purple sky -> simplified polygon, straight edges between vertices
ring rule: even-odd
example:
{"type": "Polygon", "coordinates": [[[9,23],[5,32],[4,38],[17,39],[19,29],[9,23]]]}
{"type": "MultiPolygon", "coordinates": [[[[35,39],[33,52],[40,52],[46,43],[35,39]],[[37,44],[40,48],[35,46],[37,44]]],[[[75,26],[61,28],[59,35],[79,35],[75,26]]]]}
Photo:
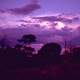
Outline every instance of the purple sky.
{"type": "MultiPolygon", "coordinates": [[[[26,8],[26,9],[31,7],[29,6],[26,6],[30,4],[31,6],[32,2],[34,4],[38,4],[40,6],[35,6],[36,9],[34,9],[34,13],[31,13],[31,15],[43,15],[45,12],[45,14],[60,13],[80,13],[80,0],[4,0],[0,0],[0,9],[4,10],[4,9],[8,10],[6,9],[12,9],[14,10],[12,11],[17,11],[13,9],[15,8],[17,9],[18,8],[22,8],[22,9],[26,8]],[[35,3],[33,2],[35,1],[35,3]],[[36,10],[37,9],[39,10],[36,10]]],[[[24,15],[24,12],[23,13],[24,15]]]]}
{"type": "Polygon", "coordinates": [[[15,37],[16,39],[16,35],[18,38],[22,35],[26,33],[31,33],[35,34],[38,38],[38,42],[45,42],[46,39],[46,42],[52,41],[56,41],[62,43],[64,42],[64,38],[66,39],[67,37],[68,41],[71,40],[73,41],[73,43],[77,41],[75,41],[76,39],[79,43],[80,37],[80,0],[0,0],[0,38],[3,34],[3,36],[7,35],[8,37],[9,39],[9,37],[14,40],[15,37]]]}

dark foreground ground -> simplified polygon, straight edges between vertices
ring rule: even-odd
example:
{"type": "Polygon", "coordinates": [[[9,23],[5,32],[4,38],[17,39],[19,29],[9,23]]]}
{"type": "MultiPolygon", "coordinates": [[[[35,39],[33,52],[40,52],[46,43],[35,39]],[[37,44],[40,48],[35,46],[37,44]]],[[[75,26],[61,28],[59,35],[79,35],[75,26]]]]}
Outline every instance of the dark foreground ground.
{"type": "Polygon", "coordinates": [[[76,56],[68,55],[62,55],[53,57],[49,56],[38,56],[40,55],[27,56],[20,52],[14,49],[8,49],[6,50],[0,49],[0,80],[80,80],[80,58],[79,54],[78,56],[74,55],[76,56]]]}

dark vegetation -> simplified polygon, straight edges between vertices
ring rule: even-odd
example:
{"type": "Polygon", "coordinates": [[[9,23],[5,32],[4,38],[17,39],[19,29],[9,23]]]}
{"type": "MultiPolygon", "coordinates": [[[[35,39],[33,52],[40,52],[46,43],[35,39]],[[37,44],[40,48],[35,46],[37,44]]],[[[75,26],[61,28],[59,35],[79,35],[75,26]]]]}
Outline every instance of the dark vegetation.
{"type": "Polygon", "coordinates": [[[12,48],[9,46],[7,46],[3,43],[1,43],[0,54],[0,80],[80,80],[80,47],[70,48],[69,50],[65,50],[63,55],[60,55],[61,51],[61,49],[62,49],[60,45],[56,43],[48,43],[43,46],[38,52],[38,54],[33,54],[34,51],[35,53],[35,49],[30,46],[31,43],[36,42],[36,36],[32,34],[28,34],[30,35],[23,35],[21,39],[18,39],[19,43],[20,44],[16,44],[14,48],[12,48]]]}

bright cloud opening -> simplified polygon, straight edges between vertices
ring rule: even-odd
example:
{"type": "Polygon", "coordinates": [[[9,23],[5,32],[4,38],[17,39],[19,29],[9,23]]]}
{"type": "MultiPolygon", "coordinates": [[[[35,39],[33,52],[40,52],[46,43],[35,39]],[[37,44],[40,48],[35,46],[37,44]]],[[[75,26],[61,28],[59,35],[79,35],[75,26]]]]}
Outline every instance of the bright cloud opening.
{"type": "Polygon", "coordinates": [[[65,24],[62,22],[58,22],[60,21],[56,22],[58,21],[53,22],[57,25],[56,26],[55,25],[56,29],[62,30],[61,29],[65,27],[65,24]]]}

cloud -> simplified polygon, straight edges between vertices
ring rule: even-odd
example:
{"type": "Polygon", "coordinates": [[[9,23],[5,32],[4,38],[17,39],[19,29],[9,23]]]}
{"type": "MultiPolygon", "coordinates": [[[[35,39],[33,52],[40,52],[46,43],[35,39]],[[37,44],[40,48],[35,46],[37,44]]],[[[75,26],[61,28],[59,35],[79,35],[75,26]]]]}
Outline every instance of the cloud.
{"type": "Polygon", "coordinates": [[[37,0],[32,0],[32,2],[27,5],[24,6],[19,8],[9,9],[7,10],[10,12],[14,14],[21,15],[26,15],[31,13],[35,11],[36,10],[41,8],[41,6],[39,5],[37,0]]]}
{"type": "MultiPolygon", "coordinates": [[[[3,23],[7,25],[3,25],[2,28],[6,28],[1,31],[1,27],[0,30],[0,34],[1,34],[0,36],[3,36],[4,32],[7,36],[8,34],[9,39],[16,41],[17,41],[18,38],[25,34],[32,33],[30,34],[35,34],[37,37],[38,44],[40,42],[42,43],[51,42],[55,41],[53,42],[58,42],[62,44],[64,44],[64,38],[65,40],[65,37],[68,42],[71,41],[72,43],[73,44],[77,42],[80,44],[80,41],[79,43],[80,38],[80,28],[79,23],[76,24],[78,24],[77,28],[74,29],[74,30],[67,25],[63,28],[60,30],[55,29],[53,28],[49,29],[49,30],[44,28],[37,24],[26,24],[27,22],[27,20],[23,18],[17,19],[15,19],[19,17],[14,18],[16,17],[13,16],[12,18],[12,15],[8,13],[7,14],[5,13],[1,15],[0,18],[0,27],[1,25],[1,20],[2,22],[3,23]],[[79,38],[79,40],[77,39],[78,38],[79,38]]],[[[64,17],[52,16],[45,16],[47,17],[43,16],[45,17],[29,17],[32,19],[36,19],[34,20],[39,19],[44,21],[47,20],[51,22],[57,21],[61,21],[61,22],[65,20],[66,20],[67,23],[68,18],[66,17],[62,18],[64,17]]],[[[78,19],[80,18],[76,17],[72,16],[74,17],[69,18],[73,20],[74,23],[76,20],[80,20],[78,19]]],[[[74,24],[72,27],[76,27],[74,24]]]]}
{"type": "Polygon", "coordinates": [[[5,11],[0,9],[0,13],[5,13],[5,11]]]}
{"type": "Polygon", "coordinates": [[[80,17],[76,17],[78,16],[75,17],[71,20],[74,22],[75,21],[79,21],[80,19],[80,17]]]}
{"type": "MultiPolygon", "coordinates": [[[[72,44],[76,44],[76,42],[80,44],[80,40],[79,42],[80,38],[80,27],[78,27],[75,31],[74,29],[71,33],[71,30],[67,28],[68,29],[60,30],[43,30],[43,28],[40,28],[36,27],[35,29],[35,26],[28,26],[27,24],[26,28],[20,28],[20,26],[17,28],[10,28],[2,29],[2,32],[0,28],[0,32],[3,34],[4,32],[8,37],[8,38],[13,44],[14,40],[16,43],[18,38],[19,39],[22,35],[27,34],[33,34],[37,36],[37,43],[42,43],[53,42],[57,42],[63,45],[64,45],[64,42],[65,38],[68,44],[70,40],[72,44]],[[76,39],[79,38],[78,40],[76,39]]],[[[3,36],[2,34],[1,36],[3,36]]]]}
{"type": "MultiPolygon", "coordinates": [[[[45,16],[43,17],[33,17],[33,19],[37,20],[38,19],[40,21],[47,21],[51,22],[60,21],[66,23],[72,23],[73,21],[73,19],[64,18],[57,16],[45,16]]],[[[27,21],[23,21],[21,22],[25,22],[27,21]]]]}
{"type": "Polygon", "coordinates": [[[42,21],[51,21],[51,22],[55,21],[59,21],[64,22],[69,24],[75,22],[75,21],[79,21],[80,19],[80,17],[76,15],[77,16],[70,16],[72,17],[66,16],[63,17],[63,15],[59,16],[60,15],[54,16],[55,15],[51,16],[47,16],[37,17],[33,17],[36,21],[36,19],[40,19],[42,21]]]}

